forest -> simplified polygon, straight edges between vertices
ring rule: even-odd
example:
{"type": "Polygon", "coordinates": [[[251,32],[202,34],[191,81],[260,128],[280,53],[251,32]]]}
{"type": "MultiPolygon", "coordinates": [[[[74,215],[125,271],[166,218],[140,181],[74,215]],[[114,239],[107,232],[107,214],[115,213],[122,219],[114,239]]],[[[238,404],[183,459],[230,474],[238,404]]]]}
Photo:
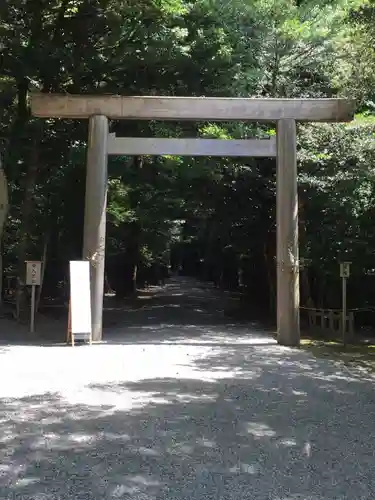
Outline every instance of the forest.
{"type": "MultiPolygon", "coordinates": [[[[9,192],[9,208],[3,228],[3,296],[16,286],[22,297],[26,259],[45,262],[42,301],[64,295],[69,260],[81,258],[86,165],[87,121],[32,118],[29,106],[31,92],[139,95],[257,97],[348,97],[356,100],[355,120],[346,124],[298,124],[298,163],[300,256],[305,264],[301,270],[301,305],[338,308],[341,300],[339,262],[352,262],[348,293],[348,307],[370,312],[375,305],[375,140],[375,2],[371,0],[50,0],[14,0],[0,3],[0,150],[9,192]]],[[[274,314],[276,269],[275,161],[271,159],[152,157],[113,157],[109,158],[106,287],[122,299],[137,292],[137,288],[157,282],[167,268],[212,282],[228,290],[243,290],[252,309],[265,315],[274,314]]],[[[255,123],[110,122],[110,131],[122,136],[151,137],[260,138],[275,134],[275,126],[255,123]]]]}

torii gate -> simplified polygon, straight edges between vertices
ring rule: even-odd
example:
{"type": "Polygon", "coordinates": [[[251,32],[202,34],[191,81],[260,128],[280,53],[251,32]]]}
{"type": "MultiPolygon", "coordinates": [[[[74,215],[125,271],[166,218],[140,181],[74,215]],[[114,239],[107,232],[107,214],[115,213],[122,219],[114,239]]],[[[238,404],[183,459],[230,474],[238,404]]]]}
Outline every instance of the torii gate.
{"type": "Polygon", "coordinates": [[[154,97],[97,95],[33,94],[31,98],[31,111],[34,116],[46,118],[89,119],[83,257],[91,260],[92,320],[92,340],[102,340],[102,326],[107,188],[107,154],[135,155],[140,154],[156,154],[227,156],[277,156],[276,196],[277,254],[277,328],[279,344],[297,346],[300,341],[299,308],[298,208],[296,146],[296,122],[346,122],[352,119],[355,107],[353,101],[342,99],[285,99],[193,97],[154,97]],[[259,140],[226,141],[203,139],[163,139],[115,138],[109,134],[108,119],[146,120],[237,121],[276,122],[277,127],[276,146],[272,140],[259,140]]]}

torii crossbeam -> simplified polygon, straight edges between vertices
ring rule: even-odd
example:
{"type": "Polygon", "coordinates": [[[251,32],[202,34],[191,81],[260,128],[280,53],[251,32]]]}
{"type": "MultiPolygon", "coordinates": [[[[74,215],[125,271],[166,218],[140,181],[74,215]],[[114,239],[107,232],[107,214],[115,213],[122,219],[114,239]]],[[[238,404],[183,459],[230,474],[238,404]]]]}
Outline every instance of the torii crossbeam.
{"type": "Polygon", "coordinates": [[[108,147],[108,155],[121,155],[126,156],[151,155],[194,156],[250,157],[276,157],[276,138],[231,140],[188,138],[170,138],[116,137],[115,134],[109,134],[108,147]]]}
{"type": "MultiPolygon", "coordinates": [[[[276,154],[277,158],[276,220],[277,228],[277,319],[278,343],[285,345],[297,346],[300,341],[299,310],[298,204],[297,185],[296,136],[296,122],[341,122],[350,121],[354,114],[355,102],[343,99],[282,99],[199,97],[154,97],[97,95],[33,94],[31,100],[31,109],[34,116],[46,118],[89,119],[89,128],[83,258],[97,257],[91,268],[92,294],[92,340],[102,340],[102,325],[107,185],[107,158],[110,153],[108,119],[140,120],[241,121],[276,122],[277,128],[276,154]]],[[[189,155],[202,154],[204,146],[181,139],[186,145],[171,143],[158,143],[166,153],[172,145],[182,154],[185,146],[189,155]]],[[[248,147],[248,156],[263,156],[259,145],[251,142],[246,145],[241,141],[241,153],[232,156],[245,156],[244,147],[248,147]]],[[[208,156],[215,155],[216,148],[223,148],[226,152],[229,146],[213,142],[204,151],[208,156]]],[[[150,139],[146,139],[143,154],[163,154],[154,149],[150,151],[150,139]]],[[[141,144],[133,139],[128,145],[136,148],[128,153],[141,152],[141,144]]],[[[122,148],[127,142],[122,140],[122,148]]],[[[274,156],[268,152],[265,156],[274,156]]]]}

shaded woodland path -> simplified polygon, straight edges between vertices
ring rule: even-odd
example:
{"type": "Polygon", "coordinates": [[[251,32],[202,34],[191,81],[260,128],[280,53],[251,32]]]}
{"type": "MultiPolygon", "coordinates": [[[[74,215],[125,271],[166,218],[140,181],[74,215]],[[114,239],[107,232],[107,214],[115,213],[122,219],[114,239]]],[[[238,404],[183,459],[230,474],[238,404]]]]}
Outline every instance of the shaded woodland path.
{"type": "Polygon", "coordinates": [[[225,295],[189,280],[174,279],[144,302],[144,308],[126,312],[109,311],[111,323],[106,332],[107,343],[82,347],[15,345],[0,345],[0,416],[0,497],[4,499],[78,499],[190,500],[237,499],[304,500],[373,499],[375,487],[374,437],[375,413],[374,380],[371,376],[328,359],[318,359],[303,351],[277,346],[271,336],[252,325],[233,325],[221,314],[226,302],[225,295]]]}
{"type": "Polygon", "coordinates": [[[275,342],[264,332],[264,328],[255,322],[240,322],[231,320],[226,313],[235,307],[239,299],[235,295],[216,288],[211,284],[184,277],[175,277],[167,281],[166,285],[162,287],[151,287],[148,291],[144,291],[135,305],[124,309],[120,306],[111,307],[111,302],[108,302],[104,317],[104,323],[105,327],[103,336],[104,342],[147,342],[152,341],[156,343],[164,342],[183,343],[215,342],[230,341],[237,342],[245,336],[248,340],[249,326],[253,335],[257,333],[261,338],[261,342],[275,342]]]}

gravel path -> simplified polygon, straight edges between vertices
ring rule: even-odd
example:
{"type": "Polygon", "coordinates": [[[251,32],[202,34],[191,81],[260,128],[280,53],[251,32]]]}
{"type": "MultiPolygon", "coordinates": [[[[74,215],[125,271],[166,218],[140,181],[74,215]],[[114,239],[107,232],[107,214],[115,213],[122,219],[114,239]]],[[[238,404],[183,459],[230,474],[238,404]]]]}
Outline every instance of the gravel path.
{"type": "Polygon", "coordinates": [[[57,500],[131,499],[136,500],[225,500],[306,500],[375,499],[375,466],[374,449],[375,419],[374,380],[364,373],[351,371],[329,359],[317,359],[305,352],[277,346],[272,338],[252,325],[230,325],[221,311],[226,297],[187,280],[176,279],[155,293],[142,309],[119,315],[106,335],[107,343],[83,347],[15,345],[0,345],[0,499],[57,500]]]}

